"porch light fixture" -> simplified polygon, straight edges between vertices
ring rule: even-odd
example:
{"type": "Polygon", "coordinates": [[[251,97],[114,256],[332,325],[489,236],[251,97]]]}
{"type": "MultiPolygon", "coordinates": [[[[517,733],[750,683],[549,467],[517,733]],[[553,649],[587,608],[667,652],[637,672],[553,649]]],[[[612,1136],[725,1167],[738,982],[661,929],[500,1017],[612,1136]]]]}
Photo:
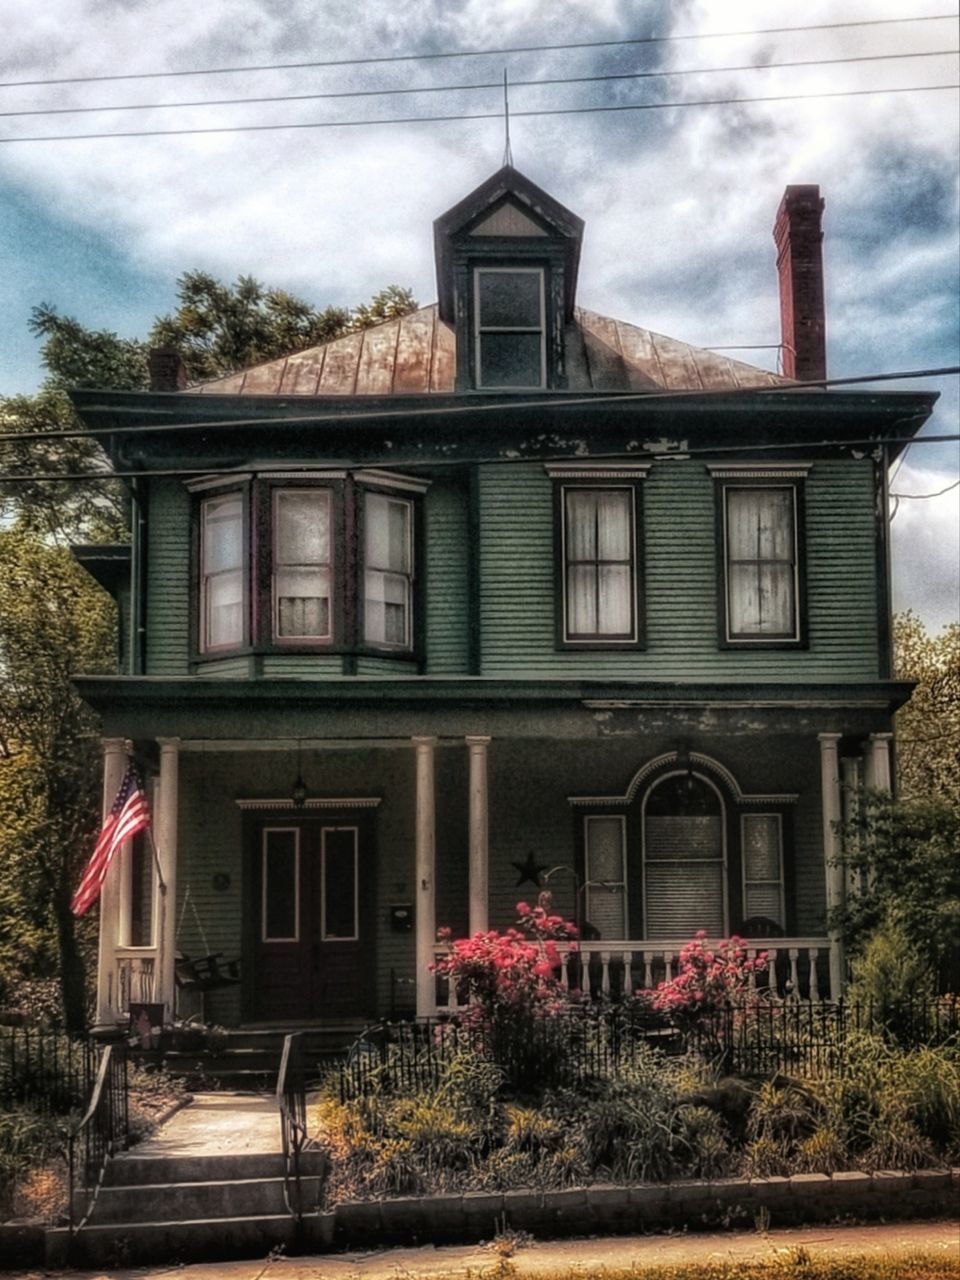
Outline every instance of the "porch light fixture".
{"type": "Polygon", "coordinates": [[[307,788],[302,775],[301,758],[301,743],[299,739],[297,742],[297,775],[292,788],[291,797],[293,807],[299,809],[304,807],[307,796],[307,788]]]}

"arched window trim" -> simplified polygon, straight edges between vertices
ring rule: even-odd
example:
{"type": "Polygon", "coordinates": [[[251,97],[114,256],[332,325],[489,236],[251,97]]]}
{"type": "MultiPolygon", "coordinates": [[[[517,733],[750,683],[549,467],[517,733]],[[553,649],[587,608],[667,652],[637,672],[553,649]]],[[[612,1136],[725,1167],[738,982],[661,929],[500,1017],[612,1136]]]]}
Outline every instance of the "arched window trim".
{"type": "MultiPolygon", "coordinates": [[[[705,782],[717,795],[721,810],[721,880],[723,924],[723,936],[729,935],[729,875],[727,826],[728,820],[728,809],[723,791],[707,773],[692,768],[670,769],[655,774],[643,795],[640,812],[642,900],[642,927],[644,939],[649,937],[647,866],[647,806],[650,796],[657,787],[672,778],[689,776],[705,782]]],[[[721,765],[716,768],[732,780],[734,789],[736,784],[731,775],[721,765]]],[[[695,759],[691,752],[691,766],[695,759]]],[[[673,753],[675,761],[678,753],[673,753]]],[[[689,939],[676,939],[681,942],[689,939]]]]}

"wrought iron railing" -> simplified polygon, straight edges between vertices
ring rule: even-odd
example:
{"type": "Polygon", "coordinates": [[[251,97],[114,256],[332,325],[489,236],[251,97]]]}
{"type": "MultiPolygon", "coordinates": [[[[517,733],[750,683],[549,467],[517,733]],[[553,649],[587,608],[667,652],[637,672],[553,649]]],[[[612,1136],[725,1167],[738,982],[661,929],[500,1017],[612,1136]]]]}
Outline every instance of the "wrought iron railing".
{"type": "Polygon", "coordinates": [[[84,1106],[90,1096],[98,1065],[97,1044],[87,1037],[72,1038],[63,1032],[28,1026],[0,1027],[0,1105],[5,1107],[25,1103],[35,1110],[48,1114],[64,1114],[84,1106]]]}
{"type": "Polygon", "coordinates": [[[129,1127],[126,1047],[114,1042],[101,1050],[99,1068],[88,1107],[78,1126],[70,1135],[68,1152],[69,1178],[69,1194],[68,1213],[71,1238],[87,1223],[96,1202],[109,1159],[126,1145],[129,1127]]]}
{"type": "Polygon", "coordinates": [[[306,1090],[302,1033],[297,1032],[285,1036],[276,1092],[280,1120],[284,1175],[284,1197],[287,1210],[299,1227],[302,1221],[304,1210],[304,1200],[301,1176],[301,1156],[310,1144],[306,1119],[306,1090]]]}

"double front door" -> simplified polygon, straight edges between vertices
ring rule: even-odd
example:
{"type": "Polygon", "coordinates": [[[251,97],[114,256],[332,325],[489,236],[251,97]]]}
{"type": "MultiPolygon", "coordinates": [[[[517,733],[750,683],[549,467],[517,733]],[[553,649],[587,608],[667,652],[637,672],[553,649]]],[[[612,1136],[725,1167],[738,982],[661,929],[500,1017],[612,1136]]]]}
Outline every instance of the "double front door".
{"type": "Polygon", "coordinates": [[[369,1013],[374,963],[371,919],[373,872],[370,842],[362,823],[299,817],[258,821],[251,849],[251,893],[247,927],[252,934],[253,972],[247,975],[248,1017],[261,1021],[352,1018],[369,1013]]]}

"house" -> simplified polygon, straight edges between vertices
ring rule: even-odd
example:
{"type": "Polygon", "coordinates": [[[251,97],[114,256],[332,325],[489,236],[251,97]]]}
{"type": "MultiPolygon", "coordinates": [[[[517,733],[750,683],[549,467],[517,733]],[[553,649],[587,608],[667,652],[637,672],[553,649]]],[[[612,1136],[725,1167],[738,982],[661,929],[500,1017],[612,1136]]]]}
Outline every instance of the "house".
{"type": "Polygon", "coordinates": [[[150,779],[156,849],[133,842],[110,873],[101,904],[98,1019],[121,1019],[131,998],[174,1004],[176,954],[240,957],[242,980],[208,992],[206,1014],[224,1025],[340,1021],[434,1011],[444,998],[430,972],[439,925],[460,934],[512,923],[516,901],[549,886],[557,908],[582,924],[591,986],[615,991],[664,976],[693,932],[740,933],[771,954],[771,980],[806,1000],[840,993],[843,961],[825,913],[845,892],[835,824],[858,785],[889,786],[892,715],[911,690],[891,677],[887,466],[931,412],[933,394],[825,388],[820,189],[789,186],[776,218],[785,372],[780,376],[577,306],[582,221],[512,167],[502,168],[434,223],[438,302],[394,321],[198,386],[185,386],[176,353],[154,351],[150,392],[76,391],[73,403],[88,426],[104,430],[113,465],[128,481],[134,517],[130,548],[82,548],[83,561],[119,599],[123,621],[122,675],[77,680],[104,725],[104,803],[111,803],[131,749],[150,779]]]}

